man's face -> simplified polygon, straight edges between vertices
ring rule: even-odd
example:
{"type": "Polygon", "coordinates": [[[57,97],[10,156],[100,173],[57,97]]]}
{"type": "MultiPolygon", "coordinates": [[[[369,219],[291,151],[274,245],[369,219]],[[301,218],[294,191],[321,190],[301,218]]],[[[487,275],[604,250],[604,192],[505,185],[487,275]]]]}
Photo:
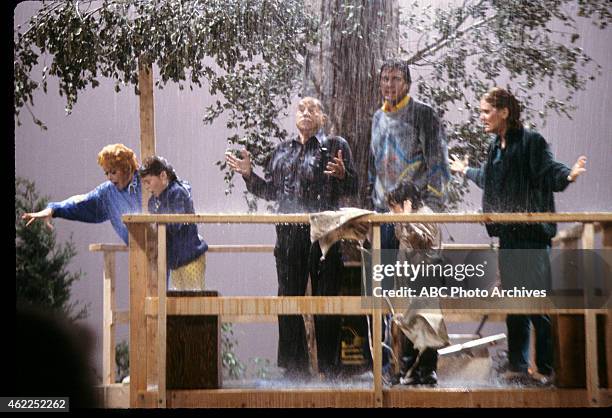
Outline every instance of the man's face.
{"type": "Polygon", "coordinates": [[[148,175],[142,177],[142,182],[144,189],[156,197],[159,197],[161,193],[165,190],[168,185],[167,176],[165,171],[162,171],[160,176],[152,175],[148,175]]]}
{"type": "Polygon", "coordinates": [[[393,104],[398,102],[408,93],[409,85],[405,80],[402,71],[396,68],[386,68],[381,72],[380,83],[380,88],[383,99],[393,104]]]}
{"type": "Polygon", "coordinates": [[[499,109],[495,108],[489,103],[483,99],[480,100],[480,120],[484,127],[485,133],[502,134],[506,130],[507,124],[507,120],[509,112],[507,108],[499,109]]]}
{"type": "Polygon", "coordinates": [[[126,188],[132,179],[132,172],[126,172],[119,168],[111,167],[107,167],[109,168],[105,168],[105,175],[109,181],[113,183],[117,189],[122,190],[126,188]]]}
{"type": "Polygon", "coordinates": [[[323,124],[324,120],[322,111],[315,101],[309,98],[305,98],[300,101],[297,107],[296,116],[296,126],[301,133],[316,133],[323,124]]]}

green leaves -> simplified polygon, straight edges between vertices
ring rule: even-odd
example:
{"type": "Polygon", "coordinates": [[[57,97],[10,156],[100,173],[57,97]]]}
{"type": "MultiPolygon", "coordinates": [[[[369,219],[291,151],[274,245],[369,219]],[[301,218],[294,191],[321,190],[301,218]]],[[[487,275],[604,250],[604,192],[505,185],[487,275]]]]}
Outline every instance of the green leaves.
{"type": "MultiPolygon", "coordinates": [[[[51,62],[41,75],[46,93],[46,80],[50,75],[59,78],[59,95],[66,98],[66,112],[70,112],[77,101],[79,92],[99,85],[99,76],[114,79],[116,92],[129,85],[133,85],[138,95],[138,59],[154,64],[159,71],[158,89],[170,83],[178,83],[180,89],[207,86],[210,94],[221,98],[217,105],[205,110],[204,122],[210,123],[225,112],[229,113],[228,128],[242,132],[252,150],[268,152],[274,141],[285,139],[287,133],[277,125],[278,114],[288,107],[291,95],[298,89],[302,70],[301,55],[306,45],[314,40],[315,21],[307,15],[302,0],[211,0],[207,1],[167,0],[163,1],[125,0],[105,0],[101,3],[91,1],[69,2],[62,1],[46,2],[30,21],[27,28],[18,28],[15,33],[15,111],[18,124],[20,110],[27,105],[33,105],[32,95],[41,85],[33,72],[43,54],[49,54],[51,62]]],[[[259,155],[254,161],[261,162],[264,156],[259,155]]]]}
{"type": "Polygon", "coordinates": [[[16,306],[33,306],[51,309],[57,311],[74,320],[82,319],[87,316],[87,306],[79,306],[79,301],[70,303],[71,285],[82,277],[82,272],[71,273],[67,270],[70,260],[77,254],[72,241],[62,244],[57,244],[55,233],[47,228],[42,221],[34,222],[26,228],[26,222],[21,219],[22,213],[36,212],[46,208],[46,199],[38,197],[34,183],[22,178],[15,178],[15,222],[16,238],[15,242],[16,252],[16,306]]]}
{"type": "Polygon", "coordinates": [[[610,3],[603,0],[589,1],[577,0],[546,0],[535,2],[515,0],[500,1],[488,0],[466,0],[460,6],[446,6],[442,9],[404,10],[400,25],[405,28],[400,39],[402,54],[406,56],[413,67],[425,67],[428,74],[418,76],[413,82],[417,89],[419,98],[434,105],[442,115],[451,110],[461,109],[458,123],[449,123],[448,135],[451,146],[450,153],[462,155],[468,153],[477,160],[482,160],[488,146],[487,137],[478,126],[478,100],[487,89],[509,79],[508,87],[523,105],[523,121],[530,123],[537,119],[544,124],[551,111],[569,117],[574,108],[575,94],[586,87],[588,81],[601,72],[601,67],[589,57],[588,52],[572,45],[580,38],[577,23],[578,18],[588,18],[599,28],[605,28],[612,20],[610,3]]]}

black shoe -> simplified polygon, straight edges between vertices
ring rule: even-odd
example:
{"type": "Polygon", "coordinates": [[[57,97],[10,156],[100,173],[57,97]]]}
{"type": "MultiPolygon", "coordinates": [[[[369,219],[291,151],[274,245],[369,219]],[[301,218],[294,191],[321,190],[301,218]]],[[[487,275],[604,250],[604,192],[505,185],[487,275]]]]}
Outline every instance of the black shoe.
{"type": "Polygon", "coordinates": [[[401,375],[391,372],[384,372],[382,375],[382,381],[384,385],[389,386],[393,386],[399,384],[401,375]]]}
{"type": "Polygon", "coordinates": [[[429,385],[436,385],[437,383],[437,376],[436,371],[432,370],[427,372],[420,374],[420,383],[418,384],[429,385]]]}

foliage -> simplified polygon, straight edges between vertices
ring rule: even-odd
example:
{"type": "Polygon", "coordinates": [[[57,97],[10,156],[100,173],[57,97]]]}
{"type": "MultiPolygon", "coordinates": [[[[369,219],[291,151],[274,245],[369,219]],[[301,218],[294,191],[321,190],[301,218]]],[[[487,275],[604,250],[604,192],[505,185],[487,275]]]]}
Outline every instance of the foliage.
{"type": "MultiPolygon", "coordinates": [[[[359,177],[366,179],[369,137],[368,119],[373,111],[377,62],[381,51],[388,57],[387,40],[398,45],[394,54],[409,60],[414,72],[412,94],[434,106],[447,121],[452,154],[469,154],[473,160],[483,160],[487,139],[478,123],[478,97],[491,86],[505,83],[524,105],[525,121],[532,123],[538,116],[542,122],[553,112],[570,118],[575,106],[575,95],[601,72],[601,67],[579,45],[581,25],[588,20],[604,31],[612,19],[609,0],[466,0],[450,2],[428,2],[416,0],[403,9],[398,24],[395,18],[396,0],[377,2],[362,0],[322,3],[320,20],[308,16],[307,0],[218,0],[202,2],[191,0],[105,0],[101,2],[84,1],[48,2],[32,17],[26,30],[15,30],[15,104],[17,123],[23,106],[32,114],[33,94],[37,89],[47,90],[47,76],[58,77],[60,95],[66,96],[66,109],[69,113],[83,89],[98,86],[100,77],[114,78],[116,91],[131,84],[138,93],[138,61],[155,64],[159,72],[158,88],[172,81],[182,88],[207,87],[210,94],[217,97],[214,104],[205,109],[204,122],[209,124],[225,111],[230,114],[225,126],[235,133],[226,139],[230,146],[246,146],[253,156],[256,165],[262,165],[276,141],[286,139],[288,133],[277,124],[301,81],[302,69],[307,76],[313,57],[333,61],[324,70],[315,90],[330,110],[330,120],[340,135],[347,136],[354,151],[359,177]],[[48,65],[43,66],[40,81],[32,76],[44,54],[50,56],[48,65]]],[[[216,163],[224,171],[228,194],[233,188],[233,175],[222,160],[216,163]]],[[[452,200],[459,201],[466,186],[454,180],[452,200]]],[[[37,124],[45,125],[32,115],[37,124]]],[[[361,199],[368,199],[361,190],[361,199]]],[[[256,206],[248,201],[250,210],[256,206]]]]}
{"type": "Polygon", "coordinates": [[[83,273],[79,272],[73,273],[68,272],[67,268],[70,261],[77,253],[71,240],[63,244],[57,244],[55,232],[47,228],[43,222],[35,222],[27,227],[21,217],[22,213],[40,211],[46,207],[46,199],[38,196],[34,183],[25,179],[17,177],[15,181],[15,223],[16,237],[15,241],[16,253],[16,303],[17,307],[32,306],[49,309],[59,312],[71,320],[84,319],[87,315],[87,306],[78,307],[79,301],[70,302],[71,287],[74,282],[80,279],[83,273]]]}
{"type": "Polygon", "coordinates": [[[124,378],[129,375],[129,345],[128,341],[124,340],[115,346],[116,381],[117,382],[122,382],[124,378]]]}
{"type": "Polygon", "coordinates": [[[578,27],[580,19],[589,19],[600,29],[605,29],[612,20],[612,8],[607,0],[547,0],[532,2],[517,0],[466,0],[455,5],[442,8],[429,6],[417,9],[422,2],[415,1],[412,8],[403,11],[401,26],[406,29],[400,37],[401,54],[406,57],[413,68],[426,70],[427,76],[421,75],[414,80],[418,97],[431,103],[444,115],[452,109],[461,112],[461,122],[449,124],[448,136],[457,154],[466,154],[483,162],[487,142],[478,122],[478,98],[490,88],[507,80],[505,87],[512,91],[522,104],[524,121],[534,123],[538,116],[543,124],[552,112],[571,118],[571,114],[575,109],[575,94],[586,87],[588,82],[601,73],[601,68],[577,42],[581,37],[578,27]]]}
{"type": "Polygon", "coordinates": [[[234,350],[237,345],[237,341],[234,336],[233,325],[232,323],[222,323],[221,345],[222,353],[222,366],[224,371],[231,379],[239,379],[243,376],[246,369],[245,365],[243,364],[235,353],[234,350]]]}
{"type": "Polygon", "coordinates": [[[271,361],[267,358],[253,357],[249,359],[252,363],[255,368],[254,375],[255,379],[268,380],[271,376],[271,361]]]}
{"type": "MultiPolygon", "coordinates": [[[[27,28],[17,28],[14,41],[15,111],[18,125],[21,108],[25,107],[40,126],[46,126],[32,114],[34,92],[41,88],[46,94],[49,75],[59,78],[59,94],[66,97],[66,112],[70,113],[81,90],[98,87],[100,76],[114,79],[116,92],[131,84],[138,95],[138,63],[153,64],[160,74],[155,86],[162,88],[170,81],[178,83],[178,89],[207,87],[209,94],[218,98],[214,104],[205,109],[203,119],[208,125],[225,112],[229,113],[226,128],[237,133],[226,139],[230,145],[245,145],[253,155],[256,164],[260,164],[272,148],[274,140],[284,140],[288,133],[277,124],[278,118],[289,105],[292,93],[296,91],[303,64],[300,58],[306,44],[314,41],[315,21],[306,14],[301,0],[212,0],[203,2],[194,0],[105,0],[101,2],[91,1],[62,1],[44,2],[42,7],[30,20],[27,28]],[[33,73],[41,71],[40,80],[34,78],[33,73]],[[50,61],[40,69],[42,62],[50,61]]],[[[226,180],[231,190],[231,173],[226,173],[226,180]]],[[[218,161],[220,168],[225,169],[225,162],[218,161]]]]}

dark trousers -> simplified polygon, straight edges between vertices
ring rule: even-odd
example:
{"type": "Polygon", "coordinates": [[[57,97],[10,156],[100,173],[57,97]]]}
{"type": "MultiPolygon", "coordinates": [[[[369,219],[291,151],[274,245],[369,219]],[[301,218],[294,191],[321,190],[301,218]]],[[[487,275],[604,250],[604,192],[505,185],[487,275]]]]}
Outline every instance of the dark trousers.
{"type": "MultiPolygon", "coordinates": [[[[338,294],[343,267],[338,242],[327,253],[325,260],[321,261],[321,250],[318,243],[310,244],[310,225],[276,225],[277,240],[274,252],[276,260],[279,296],[305,296],[308,278],[310,273],[313,296],[334,296],[338,294]]],[[[289,374],[304,375],[309,374],[309,361],[304,321],[302,315],[279,315],[278,320],[279,329],[278,366],[286,368],[289,374]]],[[[340,327],[340,315],[314,315],[317,346],[317,358],[320,371],[328,374],[337,372],[339,353],[340,327]]]]}
{"type": "MultiPolygon", "coordinates": [[[[551,273],[549,255],[549,243],[520,240],[516,240],[511,237],[500,237],[499,265],[502,287],[505,289],[518,288],[551,290],[551,273]]],[[[541,374],[550,374],[553,369],[553,345],[551,318],[547,315],[508,315],[506,321],[508,332],[508,347],[509,365],[511,370],[526,372],[529,365],[530,325],[534,326],[536,338],[535,344],[536,358],[536,366],[541,374]]]]}

